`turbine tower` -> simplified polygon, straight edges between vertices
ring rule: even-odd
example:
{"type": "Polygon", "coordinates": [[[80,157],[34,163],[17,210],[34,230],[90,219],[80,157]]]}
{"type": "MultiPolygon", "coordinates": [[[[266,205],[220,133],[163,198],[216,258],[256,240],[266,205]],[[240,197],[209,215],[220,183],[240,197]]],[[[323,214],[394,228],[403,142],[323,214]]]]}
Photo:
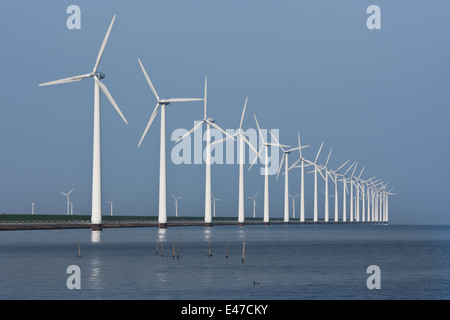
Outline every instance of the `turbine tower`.
{"type": "Polygon", "coordinates": [[[67,193],[59,192],[63,195],[66,196],[67,202],[67,215],[70,215],[70,201],[69,196],[72,192],[75,189],[73,188],[67,193]]]}
{"type": "MultiPolygon", "coordinates": [[[[206,136],[207,135],[206,141],[205,178],[205,216],[204,221],[206,227],[212,227],[211,201],[212,194],[211,173],[211,126],[217,129],[223,133],[229,138],[235,140],[234,138],[216,124],[214,118],[207,118],[207,79],[205,76],[204,104],[204,117],[202,121],[197,124],[189,131],[177,140],[175,143],[177,143],[184,139],[195,131],[199,129],[205,122],[207,126],[206,136]]],[[[221,140],[216,143],[223,141],[221,140]]]]}
{"type": "Polygon", "coordinates": [[[40,84],[38,86],[45,86],[79,81],[88,78],[94,78],[94,118],[93,141],[93,161],[92,194],[91,228],[93,230],[102,230],[101,197],[101,150],[100,127],[100,90],[104,93],[124,122],[129,124],[104,84],[100,80],[106,76],[97,70],[101,59],[112,27],[116,16],[114,15],[101,46],[93,69],[91,73],[67,78],[40,84]]]}
{"type": "Polygon", "coordinates": [[[172,196],[174,200],[174,204],[176,213],[175,216],[178,217],[178,200],[182,198],[183,198],[183,196],[177,197],[175,197],[172,193],[171,196],[172,196]]]}
{"type": "Polygon", "coordinates": [[[167,197],[166,190],[167,192],[166,167],[166,134],[165,125],[166,121],[165,118],[166,108],[169,104],[177,102],[184,102],[199,101],[204,100],[199,98],[180,98],[160,99],[144,67],[139,58],[138,59],[140,66],[149,85],[151,90],[156,97],[157,103],[144,131],[144,132],[139,142],[138,147],[139,148],[151,125],[157,114],[159,107],[161,107],[161,115],[160,138],[160,154],[159,199],[159,215],[158,220],[160,228],[167,228],[167,197]]]}

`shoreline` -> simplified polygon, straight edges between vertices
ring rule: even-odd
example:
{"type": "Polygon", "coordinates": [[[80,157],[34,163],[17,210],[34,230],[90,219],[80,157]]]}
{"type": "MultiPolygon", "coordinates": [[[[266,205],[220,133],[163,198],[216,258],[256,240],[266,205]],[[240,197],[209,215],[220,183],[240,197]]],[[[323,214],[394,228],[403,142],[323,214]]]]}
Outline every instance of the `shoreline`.
{"type": "MultiPolygon", "coordinates": [[[[93,225],[91,223],[83,222],[27,222],[10,222],[6,223],[0,223],[0,231],[37,230],[73,229],[92,229],[93,225]]],[[[280,225],[312,225],[316,224],[327,225],[339,224],[360,225],[380,225],[386,223],[376,222],[345,222],[341,221],[337,222],[332,221],[326,222],[322,220],[317,222],[309,221],[302,222],[298,221],[290,221],[288,224],[281,220],[276,220],[274,221],[270,221],[268,225],[262,221],[246,221],[244,225],[254,225],[269,226],[273,224],[280,225]]],[[[101,228],[138,228],[151,227],[158,228],[160,224],[156,221],[145,222],[141,221],[137,222],[129,221],[123,221],[107,222],[102,223],[101,228]]],[[[199,220],[197,221],[167,221],[167,227],[200,226],[206,227],[223,226],[241,226],[241,224],[236,221],[213,221],[212,226],[206,226],[204,221],[199,220]]]]}

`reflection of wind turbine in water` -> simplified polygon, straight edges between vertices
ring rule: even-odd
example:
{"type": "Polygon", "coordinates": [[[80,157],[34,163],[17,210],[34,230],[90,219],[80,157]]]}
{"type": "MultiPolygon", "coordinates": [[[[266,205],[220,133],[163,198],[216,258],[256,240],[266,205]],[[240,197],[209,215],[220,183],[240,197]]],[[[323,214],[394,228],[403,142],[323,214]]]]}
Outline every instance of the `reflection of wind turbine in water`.
{"type": "Polygon", "coordinates": [[[67,215],[71,214],[70,213],[70,201],[69,196],[72,192],[75,189],[73,188],[67,193],[59,192],[63,195],[66,196],[67,202],[67,215]]]}
{"type": "Polygon", "coordinates": [[[102,218],[101,209],[102,204],[101,199],[101,150],[100,127],[100,90],[104,93],[122,119],[127,125],[128,123],[121,111],[104,84],[100,80],[106,76],[102,73],[97,71],[101,59],[112,27],[116,16],[114,16],[107,31],[106,35],[103,41],[93,69],[91,73],[67,78],[40,84],[38,86],[45,86],[79,81],[88,78],[94,78],[94,119],[93,142],[93,160],[92,193],[92,203],[91,222],[94,228],[101,229],[102,218]]]}
{"type": "Polygon", "coordinates": [[[253,218],[257,217],[256,216],[256,196],[258,195],[259,191],[252,197],[248,196],[246,197],[253,200],[253,218]]]}
{"type": "Polygon", "coordinates": [[[177,197],[176,197],[172,194],[170,195],[173,197],[174,201],[174,203],[176,214],[175,216],[178,217],[178,200],[182,198],[183,198],[183,196],[177,197]]]}
{"type": "Polygon", "coordinates": [[[225,136],[234,140],[234,138],[216,124],[214,118],[207,118],[207,79],[205,76],[204,103],[204,117],[202,121],[197,124],[189,131],[177,140],[175,143],[177,143],[184,139],[192,133],[200,128],[205,122],[207,126],[206,135],[207,135],[206,142],[205,177],[205,217],[204,219],[206,227],[212,227],[211,202],[212,189],[211,182],[211,130],[211,126],[217,129],[226,135],[225,136]]]}
{"type": "Polygon", "coordinates": [[[166,145],[165,114],[166,106],[172,103],[181,102],[200,101],[204,99],[192,98],[180,98],[160,99],[140,59],[138,59],[140,66],[153,94],[155,95],[157,102],[156,106],[149,120],[137,147],[139,148],[151,125],[157,114],[159,107],[161,107],[160,143],[160,166],[159,189],[159,203],[158,220],[160,228],[167,228],[167,200],[166,193],[167,189],[166,164],[166,145]]]}

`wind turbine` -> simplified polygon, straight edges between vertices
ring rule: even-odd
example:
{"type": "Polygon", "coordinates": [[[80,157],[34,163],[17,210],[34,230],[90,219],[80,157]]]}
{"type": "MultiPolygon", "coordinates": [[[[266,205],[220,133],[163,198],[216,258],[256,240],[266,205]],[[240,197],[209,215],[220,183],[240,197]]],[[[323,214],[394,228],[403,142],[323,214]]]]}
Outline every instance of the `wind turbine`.
{"type": "MultiPolygon", "coordinates": [[[[354,178],[354,173],[358,165],[358,163],[356,163],[356,164],[353,168],[353,170],[351,176],[349,180],[350,184],[350,190],[351,188],[350,195],[350,222],[353,222],[354,214],[354,204],[353,187],[355,182],[354,181],[353,176],[354,178]]],[[[359,196],[356,197],[359,199],[359,196]]],[[[356,214],[355,215],[356,217],[356,214]]]]}
{"type": "Polygon", "coordinates": [[[318,202],[317,185],[317,175],[319,164],[318,166],[317,161],[324,143],[323,141],[319,149],[314,162],[312,162],[308,160],[305,159],[305,161],[314,166],[314,223],[317,223],[318,221],[318,205],[317,200],[318,202]]]}
{"type": "Polygon", "coordinates": [[[289,169],[289,170],[293,168],[301,168],[301,181],[300,206],[300,222],[303,223],[305,222],[305,201],[304,197],[305,193],[304,182],[304,169],[305,167],[311,165],[309,164],[305,165],[305,160],[302,156],[301,148],[305,148],[310,146],[301,146],[300,134],[298,131],[298,140],[299,160],[296,161],[289,169]],[[297,166],[298,162],[300,162],[300,166],[297,166]]]}
{"type": "Polygon", "coordinates": [[[302,194],[298,194],[294,196],[290,194],[289,195],[292,199],[292,218],[295,219],[295,198],[299,197],[302,194]]]}
{"type": "Polygon", "coordinates": [[[277,175],[277,180],[284,162],[285,162],[285,173],[284,171],[285,179],[285,184],[284,205],[284,223],[287,224],[289,223],[289,190],[288,171],[289,173],[288,157],[291,151],[298,150],[300,149],[300,147],[292,148],[287,150],[283,148],[283,147],[272,133],[273,132],[270,132],[273,138],[279,146],[283,153],[283,155],[280,163],[279,168],[277,175]]]}
{"type": "Polygon", "coordinates": [[[111,201],[108,201],[108,202],[110,205],[110,216],[113,216],[113,203],[115,202],[111,201]]]}
{"type": "Polygon", "coordinates": [[[328,156],[327,159],[325,166],[321,166],[323,167],[321,169],[325,170],[325,177],[321,172],[321,170],[318,171],[324,180],[325,182],[325,192],[324,190],[325,196],[325,217],[324,219],[325,223],[328,223],[329,219],[329,205],[328,186],[328,174],[329,176],[328,169],[328,163],[333,149],[331,148],[328,156]]]}
{"type": "Polygon", "coordinates": [[[75,189],[73,188],[67,193],[59,192],[63,195],[66,196],[67,202],[67,215],[71,214],[70,213],[70,201],[69,196],[72,192],[75,189]]]}
{"type": "Polygon", "coordinates": [[[31,203],[32,209],[31,211],[32,215],[34,215],[34,211],[35,203],[33,202],[31,203]]]}
{"type": "Polygon", "coordinates": [[[239,128],[236,133],[231,136],[234,137],[239,137],[239,191],[238,214],[238,225],[241,226],[245,225],[244,192],[244,170],[243,168],[245,160],[245,151],[244,146],[245,148],[244,142],[254,151],[257,156],[259,155],[257,150],[253,146],[247,139],[244,131],[242,128],[244,118],[247,104],[248,100],[248,96],[245,101],[243,110],[240,121],[239,128]]]}
{"type": "Polygon", "coordinates": [[[234,138],[216,124],[214,118],[207,118],[207,79],[205,76],[204,103],[204,117],[202,121],[198,123],[189,131],[177,140],[175,143],[177,143],[184,139],[195,131],[199,129],[205,122],[207,126],[206,135],[207,135],[206,142],[206,155],[205,164],[206,168],[205,177],[205,217],[204,219],[206,227],[212,227],[211,201],[212,192],[211,189],[212,187],[211,180],[211,126],[217,129],[223,133],[229,138],[235,140],[234,138]]]}
{"type": "Polygon", "coordinates": [[[218,201],[222,201],[222,199],[216,198],[215,198],[213,193],[211,193],[212,197],[213,205],[213,214],[214,218],[216,216],[215,211],[216,206],[215,202],[218,201]]]}
{"type": "Polygon", "coordinates": [[[160,99],[144,67],[139,58],[137,58],[143,73],[149,85],[151,90],[156,97],[157,103],[144,131],[144,132],[139,142],[138,147],[139,148],[151,125],[157,114],[159,107],[161,107],[161,115],[160,138],[160,160],[159,193],[159,215],[158,220],[160,228],[167,228],[167,197],[166,190],[167,192],[166,167],[166,137],[165,122],[166,124],[165,116],[166,106],[172,103],[182,102],[200,101],[204,99],[194,98],[180,98],[160,99]]]}
{"type": "Polygon", "coordinates": [[[346,222],[346,203],[347,205],[346,197],[346,193],[348,193],[347,182],[346,177],[347,179],[346,175],[351,168],[352,168],[355,163],[355,161],[347,170],[343,175],[340,175],[344,178],[341,180],[343,183],[343,222],[346,222]]]}
{"type": "Polygon", "coordinates": [[[257,196],[259,192],[258,192],[252,197],[248,196],[246,197],[253,200],[253,218],[257,217],[256,216],[256,196],[257,196]]]}
{"type": "Polygon", "coordinates": [[[175,202],[174,204],[176,212],[176,215],[174,216],[178,217],[178,200],[182,198],[184,196],[176,197],[172,194],[171,195],[173,198],[175,202]]]}
{"type": "Polygon", "coordinates": [[[332,178],[335,184],[335,195],[334,193],[335,201],[335,223],[337,223],[339,221],[338,216],[338,177],[339,171],[350,161],[348,160],[343,164],[335,171],[333,171],[334,175],[334,179],[332,178]]]}
{"type": "Polygon", "coordinates": [[[129,124],[104,84],[100,80],[106,76],[97,70],[112,27],[116,16],[114,15],[101,46],[93,69],[91,73],[67,78],[40,84],[38,86],[45,86],[79,81],[88,78],[94,78],[94,117],[93,140],[93,166],[92,189],[92,198],[91,227],[94,230],[101,230],[102,219],[101,208],[101,150],[100,127],[100,90],[104,93],[124,122],[129,124]]]}

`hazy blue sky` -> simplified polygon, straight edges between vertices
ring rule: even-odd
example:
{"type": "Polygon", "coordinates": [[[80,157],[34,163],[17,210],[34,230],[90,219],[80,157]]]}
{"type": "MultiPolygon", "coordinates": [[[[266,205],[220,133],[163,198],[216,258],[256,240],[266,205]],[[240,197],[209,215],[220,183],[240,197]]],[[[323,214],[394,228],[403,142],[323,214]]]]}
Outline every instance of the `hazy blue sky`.
{"type": "MultiPolygon", "coordinates": [[[[109,214],[107,201],[114,200],[116,214],[139,215],[157,215],[158,204],[159,150],[159,113],[140,149],[137,145],[155,104],[155,100],[138,65],[137,56],[141,59],[161,97],[203,97],[204,76],[208,76],[208,96],[209,114],[224,128],[232,129],[238,127],[244,99],[249,96],[244,128],[255,128],[253,114],[257,115],[262,128],[280,129],[281,143],[295,145],[300,130],[303,143],[312,146],[304,151],[306,157],[313,159],[321,142],[326,141],[319,162],[325,162],[328,151],[333,147],[330,165],[334,169],[346,160],[355,161],[366,168],[362,177],[378,176],[395,188],[396,196],[390,198],[390,220],[394,223],[450,223],[450,191],[448,186],[450,153],[450,89],[450,25],[448,1],[334,1],[266,0],[240,1],[234,0],[204,1],[26,1],[18,0],[0,2],[0,211],[10,213],[30,213],[32,201],[36,203],[36,213],[65,213],[65,198],[58,192],[76,188],[72,195],[75,214],[90,213],[91,194],[93,105],[93,83],[91,78],[80,82],[49,87],[38,87],[39,83],[91,72],[99,49],[113,15],[118,14],[99,69],[107,75],[104,81],[130,123],[126,126],[102,94],[102,114],[103,214],[109,214]],[[73,3],[81,7],[81,30],[68,30],[66,8],[73,3]],[[366,8],[373,4],[381,7],[381,30],[368,30],[366,8]]],[[[180,128],[190,129],[203,115],[202,102],[169,105],[167,109],[168,187],[168,215],[174,215],[174,208],[170,193],[184,196],[179,202],[179,215],[204,215],[204,165],[173,165],[170,160],[172,130],[180,128]]],[[[224,201],[217,204],[217,215],[237,216],[238,165],[215,165],[213,169],[213,193],[224,201]]],[[[260,191],[257,200],[257,216],[263,216],[263,177],[254,169],[245,175],[246,196],[260,191]]],[[[271,217],[282,217],[284,182],[271,177],[271,217]]],[[[306,179],[307,218],[312,218],[313,179],[311,174],[306,179]]],[[[290,189],[296,195],[300,190],[300,170],[290,173],[290,189]]],[[[252,201],[246,198],[246,216],[252,215],[252,201]]],[[[320,198],[320,217],[323,218],[323,198],[320,198]]]]}

